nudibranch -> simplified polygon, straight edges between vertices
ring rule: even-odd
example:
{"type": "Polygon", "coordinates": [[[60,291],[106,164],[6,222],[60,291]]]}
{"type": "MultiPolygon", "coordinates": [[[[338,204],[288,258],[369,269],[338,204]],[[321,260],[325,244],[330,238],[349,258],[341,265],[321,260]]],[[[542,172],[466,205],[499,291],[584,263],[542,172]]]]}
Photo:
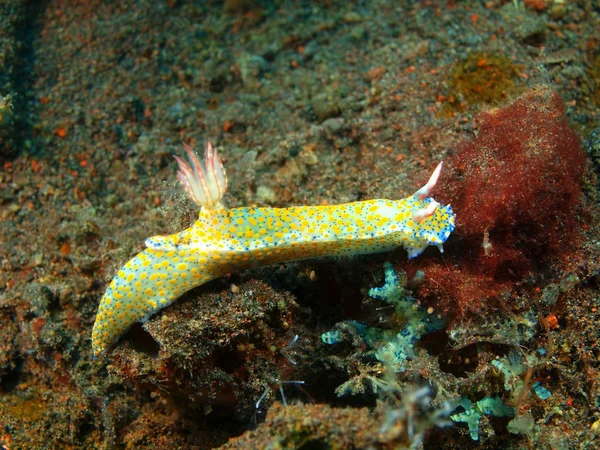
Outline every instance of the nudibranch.
{"type": "Polygon", "coordinates": [[[428,196],[438,180],[443,164],[437,166],[427,183],[412,195],[402,200],[377,199],[330,206],[302,206],[282,208],[250,207],[227,209],[221,204],[221,199],[227,188],[227,177],[217,150],[209,142],[206,147],[204,161],[200,160],[189,146],[185,145],[189,160],[189,164],[176,156],[179,168],[178,179],[189,196],[200,208],[199,217],[190,227],[177,234],[151,237],[145,241],[146,249],[128,261],[111,282],[100,302],[92,334],[92,346],[95,355],[102,353],[113,344],[135,323],[144,321],[161,309],[169,305],[188,290],[231,272],[268,264],[317,257],[379,253],[402,247],[407,251],[409,259],[418,256],[431,244],[443,251],[442,245],[455,228],[455,218],[450,205],[443,206],[428,196]]]}

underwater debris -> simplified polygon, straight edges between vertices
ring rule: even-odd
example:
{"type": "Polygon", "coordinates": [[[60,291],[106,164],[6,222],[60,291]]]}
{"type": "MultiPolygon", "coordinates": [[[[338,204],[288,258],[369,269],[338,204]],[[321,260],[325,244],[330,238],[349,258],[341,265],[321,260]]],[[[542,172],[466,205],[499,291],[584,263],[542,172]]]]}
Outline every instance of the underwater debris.
{"type": "Polygon", "coordinates": [[[529,411],[528,413],[521,415],[517,416],[509,422],[507,426],[507,430],[511,433],[516,434],[523,434],[528,435],[537,428],[533,417],[529,411]]]}
{"type": "Polygon", "coordinates": [[[427,431],[433,427],[443,428],[453,424],[448,418],[453,408],[451,402],[445,402],[438,408],[432,406],[433,397],[432,390],[429,386],[412,386],[398,393],[398,405],[385,413],[385,421],[380,430],[380,435],[388,441],[393,436],[397,441],[401,436],[406,440],[406,448],[414,449],[419,448],[427,431]]]}

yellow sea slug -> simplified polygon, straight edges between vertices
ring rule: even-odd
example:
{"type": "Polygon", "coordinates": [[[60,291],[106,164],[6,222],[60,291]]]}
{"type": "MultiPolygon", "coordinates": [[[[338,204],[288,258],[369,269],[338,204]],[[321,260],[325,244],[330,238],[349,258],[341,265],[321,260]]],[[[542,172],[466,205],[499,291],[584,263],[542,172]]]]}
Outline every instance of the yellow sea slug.
{"type": "Polygon", "coordinates": [[[176,156],[179,167],[178,178],[190,198],[200,206],[199,218],[190,227],[179,233],[167,236],[156,236],[146,240],[146,249],[127,262],[110,284],[100,302],[92,334],[92,345],[95,356],[113,345],[134,323],[144,321],[161,309],[169,305],[188,290],[228,273],[267,264],[324,256],[340,256],[384,252],[399,247],[406,249],[409,259],[418,256],[428,245],[435,245],[443,252],[442,246],[454,229],[454,215],[450,206],[442,206],[427,196],[438,180],[443,164],[437,166],[426,185],[407,198],[400,200],[370,200],[330,206],[302,206],[283,208],[243,208],[227,209],[219,202],[227,188],[226,174],[217,151],[209,142],[206,147],[204,160],[200,161],[190,147],[185,145],[190,160],[189,164],[176,156]]]}

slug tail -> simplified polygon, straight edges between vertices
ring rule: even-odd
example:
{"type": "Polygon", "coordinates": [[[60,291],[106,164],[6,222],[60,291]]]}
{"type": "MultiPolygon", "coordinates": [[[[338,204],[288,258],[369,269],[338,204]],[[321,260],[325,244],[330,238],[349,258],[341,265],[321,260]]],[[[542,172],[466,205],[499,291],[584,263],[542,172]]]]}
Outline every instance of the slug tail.
{"type": "Polygon", "coordinates": [[[144,321],[161,309],[169,305],[185,292],[213,278],[200,265],[186,250],[178,251],[159,251],[149,248],[132,258],[115,276],[101,300],[92,333],[92,347],[95,355],[102,353],[115,343],[133,324],[144,321]]]}

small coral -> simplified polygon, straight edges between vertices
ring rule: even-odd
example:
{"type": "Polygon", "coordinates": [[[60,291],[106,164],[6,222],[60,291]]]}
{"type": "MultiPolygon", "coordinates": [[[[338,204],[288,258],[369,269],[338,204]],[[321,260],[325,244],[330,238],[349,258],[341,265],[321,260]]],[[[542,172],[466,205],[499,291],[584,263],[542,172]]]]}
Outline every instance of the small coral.
{"type": "Polygon", "coordinates": [[[468,425],[471,438],[476,441],[479,440],[479,424],[483,415],[492,415],[496,417],[511,417],[515,415],[515,409],[508,406],[498,397],[487,397],[477,401],[474,405],[468,398],[462,398],[459,403],[459,407],[462,407],[464,411],[451,415],[450,418],[456,422],[463,422],[468,425]]]}
{"type": "Polygon", "coordinates": [[[359,373],[351,378],[347,381],[336,388],[335,392],[338,397],[349,395],[361,395],[367,392],[380,396],[387,393],[395,393],[400,391],[400,387],[397,382],[390,377],[390,379],[381,378],[383,371],[380,365],[358,366],[359,373]]]}
{"type": "MultiPolygon", "coordinates": [[[[385,274],[385,284],[381,287],[371,288],[368,293],[371,297],[384,302],[394,307],[396,314],[403,320],[404,324],[398,333],[394,335],[387,330],[366,326],[355,321],[347,322],[353,325],[357,333],[370,348],[378,348],[374,356],[397,373],[404,370],[403,363],[412,356],[415,343],[425,334],[440,330],[443,326],[444,322],[440,316],[432,314],[417,305],[414,298],[409,295],[404,288],[406,281],[404,275],[399,276],[391,263],[387,262],[384,264],[385,274]]],[[[321,337],[322,341],[327,344],[335,344],[343,338],[338,329],[324,333],[321,337]]]]}
{"type": "MultiPolygon", "coordinates": [[[[505,382],[503,387],[508,391],[513,391],[521,396],[522,389],[526,387],[524,382],[520,375],[528,369],[540,364],[540,362],[536,353],[525,355],[524,361],[519,351],[511,350],[506,357],[493,360],[491,364],[503,374],[505,382]]],[[[546,400],[552,396],[550,390],[543,386],[540,381],[536,381],[531,387],[534,393],[542,400],[546,400]]],[[[540,350],[544,353],[543,349],[540,350]]]]}
{"type": "Polygon", "coordinates": [[[521,355],[513,350],[508,353],[507,357],[494,360],[490,363],[503,374],[505,379],[504,388],[508,391],[512,390],[513,384],[521,382],[517,387],[519,390],[522,386],[522,382],[518,377],[525,369],[521,361],[521,355]]]}
{"type": "Polygon", "coordinates": [[[552,395],[552,392],[541,384],[542,383],[538,381],[533,384],[532,389],[535,393],[541,400],[545,400],[549,399],[552,395]]]}

